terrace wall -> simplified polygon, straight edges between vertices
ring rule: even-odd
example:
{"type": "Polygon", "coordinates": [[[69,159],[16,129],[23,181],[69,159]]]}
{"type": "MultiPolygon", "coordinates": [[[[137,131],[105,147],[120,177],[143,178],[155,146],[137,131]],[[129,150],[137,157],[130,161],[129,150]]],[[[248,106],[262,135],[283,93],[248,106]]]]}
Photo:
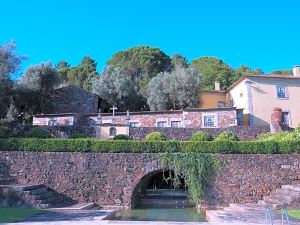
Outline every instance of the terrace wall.
{"type": "MultiPolygon", "coordinates": [[[[0,184],[9,181],[21,184],[44,184],[74,200],[81,202],[95,202],[102,206],[129,207],[132,205],[132,196],[135,188],[144,176],[154,171],[161,170],[160,161],[157,154],[103,153],[47,152],[26,152],[4,151],[0,153],[0,184]]],[[[271,191],[285,184],[295,183],[300,181],[300,155],[296,154],[291,155],[243,154],[225,154],[216,156],[219,160],[223,162],[223,167],[212,177],[210,182],[211,186],[205,194],[203,205],[224,206],[234,202],[241,203],[252,203],[256,202],[264,196],[269,195],[271,191]]]]}

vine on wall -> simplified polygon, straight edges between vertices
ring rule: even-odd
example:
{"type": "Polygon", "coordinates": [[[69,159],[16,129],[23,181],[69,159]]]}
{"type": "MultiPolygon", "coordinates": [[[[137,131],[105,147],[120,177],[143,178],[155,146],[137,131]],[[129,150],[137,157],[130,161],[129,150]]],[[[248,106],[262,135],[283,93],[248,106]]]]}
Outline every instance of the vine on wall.
{"type": "Polygon", "coordinates": [[[164,153],[159,155],[161,160],[163,168],[174,171],[174,176],[169,175],[163,179],[170,180],[176,189],[181,184],[180,179],[184,179],[188,196],[191,201],[196,204],[199,204],[203,196],[203,194],[209,183],[209,178],[213,176],[215,172],[220,166],[220,162],[213,156],[209,154],[197,153],[164,153]]]}

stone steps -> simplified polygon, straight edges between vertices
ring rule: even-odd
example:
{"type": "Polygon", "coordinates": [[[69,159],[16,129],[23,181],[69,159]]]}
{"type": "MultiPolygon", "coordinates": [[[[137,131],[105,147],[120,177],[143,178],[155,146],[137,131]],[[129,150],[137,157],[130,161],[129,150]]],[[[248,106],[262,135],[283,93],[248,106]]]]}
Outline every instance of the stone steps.
{"type": "MultiPolygon", "coordinates": [[[[233,203],[221,210],[206,210],[206,217],[208,222],[225,223],[233,223],[244,224],[242,223],[251,224],[253,223],[258,224],[266,224],[266,220],[265,215],[267,208],[272,209],[272,218],[274,224],[281,224],[281,216],[280,212],[276,209],[289,206],[292,202],[296,201],[300,201],[300,184],[294,184],[290,185],[284,185],[280,188],[277,189],[268,196],[265,197],[256,204],[241,204],[233,203]]],[[[300,220],[289,218],[292,224],[300,224],[300,220]]]]}
{"type": "Polygon", "coordinates": [[[53,208],[51,209],[60,210],[97,210],[101,208],[101,207],[97,205],[94,203],[81,203],[73,205],[67,207],[57,208],[53,208]]]}
{"type": "Polygon", "coordinates": [[[36,184],[29,184],[25,185],[15,184],[11,184],[9,185],[0,185],[0,188],[5,188],[15,193],[16,196],[22,201],[24,206],[26,207],[39,208],[44,208],[57,207],[69,205],[71,204],[71,202],[58,193],[44,185],[36,184]]]}
{"type": "Polygon", "coordinates": [[[290,185],[282,185],[282,187],[277,189],[268,196],[264,197],[263,200],[259,200],[258,202],[260,205],[269,206],[273,208],[280,208],[284,206],[287,206],[293,201],[300,199],[300,185],[298,184],[292,184],[290,185]]]}
{"type": "MultiPolygon", "coordinates": [[[[244,205],[234,206],[232,210],[207,210],[206,213],[206,220],[211,223],[217,223],[224,224],[222,223],[231,224],[229,223],[236,224],[266,224],[265,210],[263,210],[259,205],[257,209],[256,210],[255,205],[256,204],[251,204],[249,206],[248,204],[244,205]],[[238,210],[234,210],[235,206],[239,208],[238,210]],[[246,208],[251,208],[251,210],[243,210],[246,208]]],[[[278,211],[274,210],[272,212],[272,218],[273,224],[282,224],[281,218],[281,214],[278,211]]],[[[299,225],[300,221],[296,219],[290,218],[289,217],[290,224],[293,225],[299,225]]],[[[286,224],[286,220],[285,223],[283,224],[286,224]]]]}

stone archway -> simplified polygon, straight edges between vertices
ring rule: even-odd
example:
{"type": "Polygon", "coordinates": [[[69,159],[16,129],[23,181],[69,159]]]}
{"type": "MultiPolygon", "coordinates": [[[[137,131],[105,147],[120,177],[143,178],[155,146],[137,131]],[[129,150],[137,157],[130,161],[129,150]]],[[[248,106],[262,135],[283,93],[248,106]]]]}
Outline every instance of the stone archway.
{"type": "Polygon", "coordinates": [[[182,178],[180,186],[175,188],[170,180],[165,180],[164,177],[169,177],[169,175],[174,176],[174,171],[164,171],[161,169],[150,172],[142,177],[139,181],[134,188],[131,199],[131,207],[133,208],[143,206],[143,207],[152,205],[161,206],[171,207],[177,204],[177,206],[189,206],[191,205],[187,198],[185,188],[184,180],[182,178]]]}

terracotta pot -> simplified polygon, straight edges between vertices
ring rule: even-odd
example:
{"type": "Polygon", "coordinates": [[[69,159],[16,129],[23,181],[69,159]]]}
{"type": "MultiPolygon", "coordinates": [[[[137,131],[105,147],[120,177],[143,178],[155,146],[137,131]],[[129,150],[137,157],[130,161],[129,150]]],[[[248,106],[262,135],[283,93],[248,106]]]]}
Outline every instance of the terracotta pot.
{"type": "Polygon", "coordinates": [[[276,122],[282,123],[282,116],[283,118],[282,109],[277,107],[275,108],[274,108],[271,116],[271,120],[278,121],[276,122]]]}

